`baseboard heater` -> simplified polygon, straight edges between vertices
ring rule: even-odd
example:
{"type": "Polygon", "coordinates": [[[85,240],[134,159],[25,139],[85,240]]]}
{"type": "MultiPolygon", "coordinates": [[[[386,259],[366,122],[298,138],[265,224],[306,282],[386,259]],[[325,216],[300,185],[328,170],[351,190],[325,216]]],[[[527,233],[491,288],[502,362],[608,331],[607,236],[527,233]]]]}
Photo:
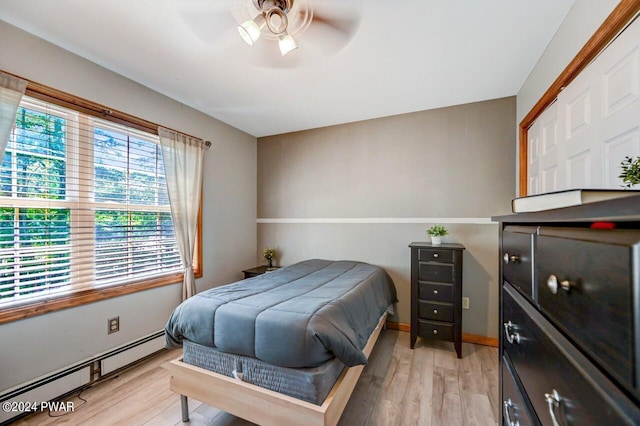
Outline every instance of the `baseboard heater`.
{"type": "Polygon", "coordinates": [[[50,401],[73,393],[79,389],[99,380],[103,377],[113,373],[128,365],[157,352],[164,349],[164,331],[162,330],[137,340],[62,369],[55,372],[9,390],[0,396],[0,404],[15,403],[10,411],[0,410],[0,426],[4,426],[29,413],[15,409],[23,408],[26,403],[50,401]]]}

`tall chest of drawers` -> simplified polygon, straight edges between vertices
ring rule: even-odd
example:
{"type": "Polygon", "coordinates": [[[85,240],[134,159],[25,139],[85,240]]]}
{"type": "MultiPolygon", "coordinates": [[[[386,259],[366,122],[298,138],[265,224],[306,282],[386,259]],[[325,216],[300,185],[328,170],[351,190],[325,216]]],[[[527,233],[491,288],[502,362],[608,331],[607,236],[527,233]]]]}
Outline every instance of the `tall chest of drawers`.
{"type": "Polygon", "coordinates": [[[411,348],[413,349],[418,336],[425,338],[429,338],[454,342],[458,358],[461,358],[462,288],[463,245],[457,244],[444,244],[435,246],[429,243],[414,242],[410,244],[411,252],[411,348]]]}
{"type": "Polygon", "coordinates": [[[500,303],[500,375],[503,425],[636,425],[640,423],[640,195],[627,198],[549,211],[495,217],[500,223],[501,282],[500,303]]]}

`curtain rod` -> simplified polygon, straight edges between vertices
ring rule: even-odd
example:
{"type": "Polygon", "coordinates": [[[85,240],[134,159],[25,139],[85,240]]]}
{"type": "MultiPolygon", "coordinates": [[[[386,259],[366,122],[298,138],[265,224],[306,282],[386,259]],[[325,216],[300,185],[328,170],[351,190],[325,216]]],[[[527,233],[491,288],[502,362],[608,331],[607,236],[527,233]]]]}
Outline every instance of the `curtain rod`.
{"type": "MultiPolygon", "coordinates": [[[[153,122],[120,111],[114,110],[97,103],[27,79],[15,74],[0,70],[2,72],[27,81],[26,95],[45,101],[68,107],[74,110],[129,126],[143,131],[157,135],[159,125],[153,122]]],[[[202,140],[208,149],[212,146],[212,142],[177,130],[162,126],[172,131],[183,134],[189,137],[202,140]]]]}

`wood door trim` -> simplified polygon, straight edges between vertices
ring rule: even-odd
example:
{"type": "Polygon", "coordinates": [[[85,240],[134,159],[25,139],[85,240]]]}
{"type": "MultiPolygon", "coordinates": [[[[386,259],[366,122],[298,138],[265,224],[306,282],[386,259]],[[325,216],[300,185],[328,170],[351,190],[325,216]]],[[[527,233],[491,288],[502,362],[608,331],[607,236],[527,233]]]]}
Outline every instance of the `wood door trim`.
{"type": "Polygon", "coordinates": [[[577,77],[580,73],[627,25],[640,11],[640,0],[621,0],[579,52],[561,73],[519,124],[519,196],[527,196],[528,148],[527,131],[536,118],[556,99],[561,90],[577,77]]]}

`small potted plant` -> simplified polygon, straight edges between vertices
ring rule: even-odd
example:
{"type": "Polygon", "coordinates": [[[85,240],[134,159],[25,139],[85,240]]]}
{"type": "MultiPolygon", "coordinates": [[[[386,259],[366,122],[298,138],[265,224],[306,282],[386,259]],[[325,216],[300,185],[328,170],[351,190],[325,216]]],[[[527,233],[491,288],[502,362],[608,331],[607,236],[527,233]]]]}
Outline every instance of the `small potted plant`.
{"type": "Polygon", "coordinates": [[[427,230],[426,234],[430,236],[431,238],[432,245],[440,245],[442,242],[442,237],[448,234],[448,231],[444,225],[440,225],[436,224],[427,230]]]}
{"type": "Polygon", "coordinates": [[[621,163],[621,167],[622,171],[619,176],[623,181],[626,185],[622,185],[624,188],[629,189],[636,185],[640,183],[640,157],[638,157],[634,160],[630,157],[626,156],[624,160],[621,163]]]}
{"type": "Polygon", "coordinates": [[[276,251],[274,248],[266,247],[263,252],[263,256],[267,261],[267,270],[272,270],[274,269],[273,264],[273,259],[276,258],[276,251]]]}

